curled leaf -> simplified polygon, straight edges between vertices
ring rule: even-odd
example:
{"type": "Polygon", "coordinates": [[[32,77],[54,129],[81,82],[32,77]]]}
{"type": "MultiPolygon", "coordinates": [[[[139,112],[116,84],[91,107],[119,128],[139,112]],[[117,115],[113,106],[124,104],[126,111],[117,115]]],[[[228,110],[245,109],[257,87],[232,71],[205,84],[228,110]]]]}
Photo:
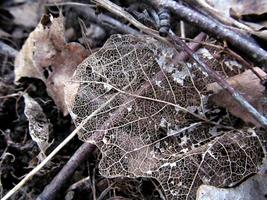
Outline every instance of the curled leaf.
{"type": "Polygon", "coordinates": [[[65,83],[73,74],[77,66],[88,54],[87,50],[84,47],[77,43],[65,43],[64,32],[64,19],[62,16],[55,18],[44,16],[43,18],[36,28],[29,36],[15,60],[15,78],[16,84],[23,77],[31,77],[41,79],[45,84],[47,89],[48,95],[50,95],[59,109],[66,115],[68,114],[64,98],[64,89],[65,83]]]}
{"type": "Polygon", "coordinates": [[[27,94],[26,93],[22,96],[24,97],[25,106],[24,113],[27,118],[29,122],[29,132],[31,137],[33,141],[35,141],[40,149],[42,154],[44,154],[46,150],[50,145],[48,141],[49,139],[49,135],[52,126],[44,113],[40,105],[32,98],[27,94]]]}

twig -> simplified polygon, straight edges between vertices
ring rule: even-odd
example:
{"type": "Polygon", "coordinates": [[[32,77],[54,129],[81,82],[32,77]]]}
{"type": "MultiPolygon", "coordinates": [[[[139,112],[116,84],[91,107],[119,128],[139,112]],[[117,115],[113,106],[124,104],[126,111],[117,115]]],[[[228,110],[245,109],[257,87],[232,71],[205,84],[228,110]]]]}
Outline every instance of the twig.
{"type": "Polygon", "coordinates": [[[175,15],[184,20],[198,27],[202,30],[211,34],[216,38],[226,40],[230,44],[237,49],[241,51],[256,62],[262,65],[262,67],[267,67],[267,52],[258,45],[252,41],[252,39],[246,35],[233,31],[232,29],[215,20],[201,14],[200,13],[173,0],[150,0],[151,4],[158,8],[162,6],[169,8],[175,15]]]}
{"type": "Polygon", "coordinates": [[[75,6],[74,9],[76,11],[86,18],[86,20],[88,20],[104,27],[110,29],[110,28],[116,30],[116,32],[122,33],[126,33],[134,35],[140,35],[142,34],[138,31],[130,27],[111,17],[101,13],[101,14],[96,15],[95,12],[95,10],[88,7],[84,8],[86,7],[75,6]]]}
{"type": "Polygon", "coordinates": [[[256,110],[241,94],[237,91],[224,79],[216,72],[208,67],[206,63],[200,59],[198,55],[193,52],[188,46],[171,31],[170,30],[169,36],[177,48],[181,48],[190,55],[203,70],[212,78],[223,88],[227,90],[232,96],[238,104],[242,107],[249,113],[253,116],[253,118],[259,122],[264,128],[267,128],[267,119],[256,110]]]}
{"type": "Polygon", "coordinates": [[[54,3],[46,3],[45,6],[80,6],[88,8],[92,7],[96,7],[93,5],[83,3],[73,2],[56,2],[54,3]]]}
{"type": "Polygon", "coordinates": [[[238,54],[232,50],[226,47],[225,51],[230,55],[231,55],[242,64],[248,69],[250,69],[261,81],[262,82],[266,80],[266,77],[262,77],[254,68],[254,66],[249,63],[243,58],[238,54]]]}
{"type": "MultiPolygon", "coordinates": [[[[75,130],[56,147],[44,160],[31,171],[13,188],[0,200],[6,200],[10,197],[22,187],[28,181],[40,170],[60,151],[70,140],[76,136],[76,135],[84,125],[85,124],[93,117],[99,112],[107,105],[112,101],[113,101],[117,94],[116,94],[111,97],[111,98],[101,105],[98,109],[93,112],[82,121],[79,126],[77,126],[75,130]]],[[[83,147],[90,150],[90,153],[96,147],[88,142],[89,146],[88,146],[83,147]]],[[[69,160],[69,162],[75,162],[75,160],[69,160]]]]}
{"type": "Polygon", "coordinates": [[[13,98],[14,97],[21,96],[21,93],[15,93],[13,94],[9,94],[4,96],[0,96],[0,99],[13,98]]]}
{"type": "Polygon", "coordinates": [[[97,199],[98,200],[103,200],[105,196],[106,196],[108,192],[114,188],[117,188],[112,186],[116,185],[115,184],[115,182],[111,184],[104,190],[102,192],[97,199]]]}
{"type": "Polygon", "coordinates": [[[121,17],[125,19],[133,25],[143,32],[148,34],[158,39],[159,40],[169,44],[169,43],[165,38],[160,36],[158,31],[152,29],[144,25],[137,20],[131,15],[126,11],[124,9],[108,0],[95,0],[96,4],[106,9],[116,15],[121,17]]]}
{"type": "Polygon", "coordinates": [[[0,42],[0,54],[3,54],[9,56],[13,58],[15,58],[18,53],[18,51],[12,47],[6,44],[1,41],[0,42]]]}
{"type": "MultiPolygon", "coordinates": [[[[204,0],[196,0],[197,5],[201,7],[203,9],[209,14],[216,18],[223,23],[227,25],[231,25],[243,30],[244,30],[250,33],[253,33],[253,30],[248,26],[236,20],[231,17],[228,17],[226,14],[226,12],[221,12],[217,10],[211,6],[204,0]]],[[[192,5],[195,6],[195,3],[192,5]]],[[[190,2],[189,2],[189,3],[193,4],[190,2]]]]}
{"type": "MultiPolygon", "coordinates": [[[[83,162],[84,162],[87,157],[92,151],[92,144],[88,143],[84,143],[75,153],[71,158],[65,165],[63,168],[52,181],[44,190],[40,195],[39,195],[37,200],[50,200],[54,199],[57,193],[62,187],[66,182],[73,174],[77,167],[83,162]]],[[[128,106],[121,106],[112,116],[111,118],[106,121],[100,129],[102,130],[107,129],[107,123],[110,126],[121,119],[123,117],[122,113],[124,113],[123,110],[127,110],[126,107],[128,106]]],[[[184,52],[181,52],[176,58],[176,60],[184,61],[188,58],[188,54],[184,52]]],[[[151,86],[149,83],[145,83],[143,87],[139,88],[143,88],[137,92],[140,95],[145,91],[151,86]]],[[[192,43],[188,45],[194,50],[198,49],[201,45],[198,43],[192,43]]],[[[200,34],[194,39],[197,41],[201,41],[204,37],[205,39],[205,34],[200,34]]],[[[163,71],[159,71],[155,76],[160,77],[164,79],[163,71]]],[[[132,97],[128,97],[125,102],[127,102],[131,101],[132,97]]]]}
{"type": "MultiPolygon", "coordinates": [[[[262,77],[254,68],[254,65],[249,63],[248,61],[247,61],[241,56],[232,50],[230,48],[217,45],[206,42],[200,41],[202,42],[198,42],[199,43],[204,46],[212,47],[220,50],[225,53],[230,55],[231,56],[232,56],[244,66],[248,69],[250,69],[262,82],[266,80],[266,77],[262,77]]],[[[186,38],[175,36],[182,40],[193,42],[197,42],[195,40],[190,38],[186,38]]]]}
{"type": "MultiPolygon", "coordinates": [[[[29,180],[41,169],[57,154],[59,150],[67,144],[77,133],[77,131],[73,131],[62,143],[58,146],[37,166],[24,177],[19,183],[6,194],[5,195],[1,200],[6,200],[9,198],[16,192],[29,180]]],[[[75,130],[77,130],[76,128],[75,130]]]]}
{"type": "Polygon", "coordinates": [[[111,17],[101,13],[97,15],[96,13],[95,15],[95,10],[90,7],[95,7],[95,5],[85,4],[81,3],[69,2],[62,2],[64,3],[60,3],[46,4],[46,6],[58,6],[73,7],[73,10],[77,11],[81,16],[86,17],[86,20],[90,21],[94,23],[102,26],[108,29],[111,29],[109,28],[116,30],[116,32],[121,33],[126,33],[134,35],[140,35],[142,34],[138,31],[130,27],[111,17]]]}

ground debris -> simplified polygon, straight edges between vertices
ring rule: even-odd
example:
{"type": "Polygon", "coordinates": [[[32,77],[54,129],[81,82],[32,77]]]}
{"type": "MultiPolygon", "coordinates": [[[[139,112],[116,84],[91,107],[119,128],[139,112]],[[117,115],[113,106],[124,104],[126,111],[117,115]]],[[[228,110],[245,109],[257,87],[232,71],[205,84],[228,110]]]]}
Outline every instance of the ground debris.
{"type": "Polygon", "coordinates": [[[65,43],[64,34],[64,17],[53,18],[52,16],[44,16],[43,18],[36,28],[29,36],[15,60],[15,80],[17,84],[22,77],[29,77],[41,79],[45,83],[48,94],[50,95],[60,110],[66,115],[68,114],[64,98],[64,91],[63,89],[66,81],[71,77],[77,66],[88,54],[84,47],[77,43],[65,43]]]}
{"type": "MultiPolygon", "coordinates": [[[[267,110],[265,100],[265,87],[261,83],[260,79],[250,70],[246,70],[246,71],[240,74],[227,79],[227,81],[247,99],[256,109],[262,113],[266,114],[267,110]]],[[[216,83],[212,83],[207,85],[207,89],[216,93],[209,97],[210,101],[218,105],[228,109],[234,116],[241,118],[244,122],[253,124],[257,126],[261,125],[245,110],[237,103],[235,102],[233,98],[228,92],[224,90],[216,83]]],[[[260,75],[262,78],[266,77],[266,73],[259,68],[254,68],[260,75]]]]}

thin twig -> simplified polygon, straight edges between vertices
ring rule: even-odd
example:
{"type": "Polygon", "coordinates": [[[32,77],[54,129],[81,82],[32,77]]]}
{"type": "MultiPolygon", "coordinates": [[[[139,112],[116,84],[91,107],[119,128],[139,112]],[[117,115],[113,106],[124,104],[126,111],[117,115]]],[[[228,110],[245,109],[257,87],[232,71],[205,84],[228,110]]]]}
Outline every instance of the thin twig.
{"type": "Polygon", "coordinates": [[[108,0],[95,0],[96,4],[106,9],[116,15],[125,19],[140,30],[141,31],[150,35],[157,39],[166,43],[169,44],[169,42],[163,37],[161,37],[157,31],[146,26],[141,23],[137,20],[130,14],[126,11],[124,9],[108,0]]]}
{"type": "Polygon", "coordinates": [[[112,186],[116,185],[115,184],[115,182],[111,184],[110,184],[107,188],[103,190],[99,197],[98,196],[97,200],[103,200],[105,196],[106,196],[108,192],[114,188],[117,188],[112,186]]]}
{"type": "MultiPolygon", "coordinates": [[[[64,141],[59,144],[44,160],[31,171],[13,188],[0,200],[6,200],[10,197],[22,187],[27,182],[40,170],[68,143],[71,139],[75,137],[77,133],[81,130],[86,123],[99,112],[107,105],[112,101],[113,101],[117,94],[114,94],[111,98],[101,105],[98,109],[93,112],[83,120],[80,124],[68,137],[64,139],[64,141]]],[[[91,152],[95,147],[95,146],[91,144],[89,145],[91,152]]],[[[69,162],[73,162],[71,159],[69,162]]]]}
{"type": "Polygon", "coordinates": [[[109,16],[101,13],[97,15],[95,14],[95,10],[92,9],[88,7],[88,8],[77,6],[73,8],[75,9],[74,10],[78,12],[81,16],[86,17],[86,21],[87,20],[102,26],[103,27],[109,30],[112,29],[119,33],[126,33],[134,35],[140,35],[142,34],[138,31],[134,29],[129,26],[124,24],[117,20],[112,17],[109,16]]]}
{"type": "MultiPolygon", "coordinates": [[[[265,81],[267,77],[263,77],[254,69],[254,65],[249,63],[248,61],[247,61],[241,56],[232,50],[230,48],[221,46],[214,44],[213,44],[206,42],[201,41],[197,43],[199,43],[204,46],[212,47],[220,50],[231,56],[232,56],[244,66],[248,69],[250,69],[261,81],[265,81]]],[[[182,40],[193,42],[197,42],[190,38],[186,38],[175,36],[182,40]]]]}
{"type": "MultiPolygon", "coordinates": [[[[253,30],[248,26],[232,18],[227,16],[226,12],[221,12],[217,10],[211,6],[204,0],[196,0],[196,1],[198,8],[200,5],[202,10],[203,9],[209,14],[213,17],[214,17],[223,23],[227,25],[230,25],[238,28],[242,30],[244,30],[250,33],[253,33],[253,30]]],[[[192,4],[189,0],[188,3],[192,4]]],[[[196,7],[194,2],[193,6],[196,7]]]]}
{"type": "MultiPolygon", "coordinates": [[[[77,131],[73,131],[63,142],[59,145],[37,166],[24,177],[19,183],[6,194],[5,195],[1,200],[6,200],[11,197],[14,193],[21,189],[25,183],[29,180],[40,170],[56,155],[60,149],[66,145],[77,133],[77,131]]],[[[77,130],[76,128],[75,130],[77,130]]]]}
{"type": "Polygon", "coordinates": [[[175,43],[176,48],[180,49],[182,46],[182,49],[188,53],[204,71],[213,79],[223,88],[225,89],[230,93],[237,103],[249,113],[253,116],[253,118],[259,122],[264,128],[267,128],[267,119],[254,108],[241,94],[237,91],[224,79],[216,72],[210,68],[208,66],[203,60],[188,47],[186,43],[185,43],[180,39],[171,31],[170,30],[169,36],[173,42],[174,45],[175,43]]]}
{"type": "Polygon", "coordinates": [[[80,6],[88,8],[95,7],[95,5],[91,4],[80,3],[76,2],[57,2],[53,3],[46,3],[45,6],[80,6]]]}
{"type": "Polygon", "coordinates": [[[12,47],[6,44],[1,41],[0,42],[0,54],[3,54],[9,56],[13,58],[15,58],[18,53],[18,51],[12,47]]]}
{"type": "Polygon", "coordinates": [[[250,58],[256,62],[267,68],[267,52],[254,42],[252,38],[246,35],[236,32],[227,26],[198,12],[184,5],[180,4],[176,1],[172,0],[150,0],[151,4],[158,8],[163,6],[170,9],[175,15],[183,20],[188,22],[196,26],[202,30],[211,34],[215,37],[219,39],[226,40],[232,46],[246,54],[250,58]]]}

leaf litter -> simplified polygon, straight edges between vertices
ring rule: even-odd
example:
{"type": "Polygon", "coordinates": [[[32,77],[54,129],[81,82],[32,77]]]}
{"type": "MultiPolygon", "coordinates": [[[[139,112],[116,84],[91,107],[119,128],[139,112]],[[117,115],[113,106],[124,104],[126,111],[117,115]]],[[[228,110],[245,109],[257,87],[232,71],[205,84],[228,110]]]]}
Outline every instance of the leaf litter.
{"type": "MultiPolygon", "coordinates": [[[[77,43],[65,43],[63,18],[60,14],[60,17],[44,16],[36,28],[30,35],[16,59],[15,64],[15,82],[19,83],[20,79],[24,77],[38,78],[44,82],[48,93],[52,98],[59,109],[66,115],[70,112],[74,122],[78,126],[91,114],[91,119],[84,124],[79,136],[82,141],[94,143],[100,149],[102,156],[99,165],[100,174],[110,180],[133,180],[138,184],[139,177],[157,179],[167,199],[192,199],[196,197],[199,186],[203,184],[219,187],[231,187],[241,182],[253,174],[258,173],[265,156],[266,140],[262,131],[243,128],[237,129],[233,127],[229,116],[221,116],[221,109],[216,106],[224,107],[232,114],[247,122],[255,123],[245,113],[237,114],[241,110],[235,111],[236,106],[227,103],[223,90],[215,84],[207,76],[193,61],[176,65],[167,63],[175,54],[174,50],[161,44],[149,37],[140,38],[129,35],[112,35],[101,49],[90,56],[86,49],[77,43]],[[213,101],[212,106],[208,100],[213,101]],[[119,115],[120,120],[116,120],[119,115]]],[[[262,102],[258,101],[258,95],[263,96],[263,90],[258,80],[246,71],[232,67],[233,63],[240,65],[237,61],[233,61],[218,63],[212,56],[206,48],[202,48],[198,53],[211,64],[214,70],[235,83],[241,81],[243,86],[252,76],[256,81],[251,87],[258,87],[257,92],[251,92],[250,88],[244,87],[239,88],[245,95],[250,96],[253,104],[261,106],[262,102]],[[242,76],[250,77],[244,81],[242,76]]],[[[43,153],[49,145],[48,140],[51,127],[50,123],[39,104],[27,94],[24,94],[25,108],[24,112],[29,122],[30,135],[40,148],[43,153]]],[[[138,189],[139,199],[142,195],[138,189]]]]}

